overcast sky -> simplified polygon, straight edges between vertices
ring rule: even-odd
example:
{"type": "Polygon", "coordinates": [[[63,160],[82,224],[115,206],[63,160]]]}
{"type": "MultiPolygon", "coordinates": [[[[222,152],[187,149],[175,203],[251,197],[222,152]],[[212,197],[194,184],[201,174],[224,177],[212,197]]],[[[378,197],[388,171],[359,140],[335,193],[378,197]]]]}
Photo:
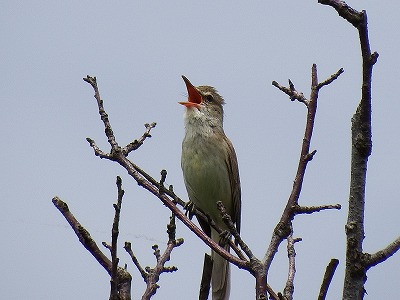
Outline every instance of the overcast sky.
{"type": "MultiPolygon", "coordinates": [[[[154,264],[151,246],[156,243],[163,249],[167,240],[166,227],[170,213],[155,197],[145,192],[116,164],[95,157],[85,138],[92,137],[105,152],[109,149],[90,86],[81,79],[88,74],[96,77],[118,141],[123,146],[143,134],[145,122],[158,122],[151,139],[129,157],[158,179],[161,168],[168,170],[167,181],[182,198],[187,198],[180,167],[180,149],[183,136],[183,107],[176,102],[185,100],[186,88],[180,76],[184,74],[196,85],[214,85],[225,98],[225,130],[236,148],[242,184],[242,236],[257,256],[262,259],[291,190],[300,151],[306,112],[304,105],[290,102],[286,96],[271,85],[272,79],[286,85],[288,77],[308,97],[311,65],[317,63],[321,82],[342,67],[345,71],[338,80],[321,90],[312,147],[319,150],[308,168],[300,201],[302,205],[342,204],[343,210],[295,217],[294,235],[303,239],[296,247],[295,299],[316,299],[326,264],[334,257],[341,260],[327,299],[340,299],[343,284],[345,251],[344,225],[346,221],[350,163],[350,120],[360,97],[360,55],[357,31],[331,8],[312,1],[209,1],[2,1],[0,13],[0,92],[0,120],[2,153],[0,161],[0,221],[2,244],[0,251],[2,275],[0,290],[0,299],[109,299],[109,276],[83,247],[51,201],[56,195],[68,203],[71,210],[98,243],[109,241],[116,197],[115,177],[121,175],[126,193],[122,211],[119,258],[133,276],[133,298],[138,299],[146,287],[122,246],[125,241],[131,241],[133,249],[144,266],[154,264]]],[[[395,1],[348,1],[355,9],[368,11],[371,47],[381,55],[374,69],[373,98],[373,153],[370,159],[367,190],[365,251],[374,253],[396,238],[400,233],[399,168],[399,122],[400,103],[397,93],[400,78],[399,3],[395,1]]],[[[178,221],[177,235],[186,242],[172,253],[170,264],[179,267],[178,273],[162,275],[158,292],[154,299],[196,299],[205,246],[178,221]]],[[[400,280],[399,254],[369,271],[365,299],[389,299],[400,280]]],[[[232,266],[232,299],[254,299],[254,279],[244,271],[232,266]]],[[[282,243],[268,281],[277,292],[283,289],[287,272],[286,244],[282,243]]]]}

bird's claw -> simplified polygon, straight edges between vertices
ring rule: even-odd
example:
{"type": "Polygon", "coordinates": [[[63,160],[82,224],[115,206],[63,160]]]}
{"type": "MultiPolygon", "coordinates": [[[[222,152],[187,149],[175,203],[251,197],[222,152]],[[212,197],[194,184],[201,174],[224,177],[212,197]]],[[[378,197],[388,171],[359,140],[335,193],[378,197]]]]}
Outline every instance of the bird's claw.
{"type": "Polygon", "coordinates": [[[195,213],[194,214],[195,208],[195,206],[193,202],[192,201],[188,201],[185,205],[184,207],[185,211],[185,215],[191,220],[193,217],[195,213]]]}
{"type": "Polygon", "coordinates": [[[225,230],[220,233],[219,245],[222,247],[223,247],[227,244],[228,244],[229,241],[231,237],[231,233],[227,230],[225,230]]]}

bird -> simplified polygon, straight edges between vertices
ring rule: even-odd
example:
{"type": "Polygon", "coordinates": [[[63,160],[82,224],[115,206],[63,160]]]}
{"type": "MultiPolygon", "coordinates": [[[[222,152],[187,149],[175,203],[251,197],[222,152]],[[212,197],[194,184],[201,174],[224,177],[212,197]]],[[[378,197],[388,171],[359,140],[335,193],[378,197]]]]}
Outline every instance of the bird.
{"type": "MultiPolygon", "coordinates": [[[[194,86],[186,77],[182,76],[187,88],[188,96],[187,102],[178,102],[186,107],[184,115],[185,133],[182,145],[181,165],[186,189],[191,203],[214,221],[217,226],[223,230],[229,230],[223,221],[216,203],[221,200],[239,233],[241,224],[241,190],[237,157],[233,145],[224,133],[223,124],[223,106],[225,102],[213,86],[194,86]]],[[[213,262],[211,280],[212,300],[228,300],[230,295],[230,271],[229,262],[212,250],[211,255],[213,262]]],[[[221,238],[220,234],[206,222],[198,218],[199,223],[203,231],[215,242],[219,243],[221,238]]],[[[229,252],[229,246],[226,242],[224,246],[229,252]]]]}

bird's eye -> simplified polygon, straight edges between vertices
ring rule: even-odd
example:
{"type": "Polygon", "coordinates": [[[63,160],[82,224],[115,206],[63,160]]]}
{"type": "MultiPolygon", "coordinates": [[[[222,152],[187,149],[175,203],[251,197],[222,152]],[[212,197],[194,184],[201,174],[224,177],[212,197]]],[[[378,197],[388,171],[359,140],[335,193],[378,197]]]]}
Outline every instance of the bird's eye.
{"type": "Polygon", "coordinates": [[[211,94],[207,94],[205,98],[206,98],[206,101],[211,102],[215,101],[214,100],[212,95],[211,94]]]}

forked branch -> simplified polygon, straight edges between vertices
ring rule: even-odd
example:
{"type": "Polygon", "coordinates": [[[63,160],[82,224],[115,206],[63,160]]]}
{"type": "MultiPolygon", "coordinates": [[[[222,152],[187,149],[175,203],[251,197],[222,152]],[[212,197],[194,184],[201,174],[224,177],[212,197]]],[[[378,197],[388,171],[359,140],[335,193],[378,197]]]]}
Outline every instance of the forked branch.
{"type": "MultiPolygon", "coordinates": [[[[114,251],[111,245],[106,247],[112,252],[112,260],[109,259],[100,249],[90,235],[90,234],[78,221],[70,211],[66,203],[57,197],[54,197],[52,201],[53,203],[66,219],[84,247],[86,248],[107,272],[111,278],[110,282],[111,284],[110,299],[115,300],[131,300],[131,284],[132,278],[127,270],[118,266],[118,259],[116,256],[116,247],[114,251]]],[[[114,231],[112,239],[116,241],[117,236],[114,231]]],[[[119,222],[119,216],[114,220],[119,222]]],[[[113,240],[112,245],[115,244],[113,240]]]]}
{"type": "MultiPolygon", "coordinates": [[[[305,131],[297,170],[294,181],[293,188],[279,222],[275,228],[269,247],[264,257],[263,262],[267,273],[269,268],[281,242],[293,233],[292,226],[292,221],[295,215],[299,213],[310,213],[312,209],[299,206],[298,202],[307,165],[311,161],[315,154],[316,150],[310,152],[310,145],[314,127],[314,123],[317,109],[317,103],[319,91],[322,87],[331,83],[339,77],[343,73],[343,69],[340,69],[326,80],[322,82],[318,82],[317,71],[317,67],[314,63],[312,67],[311,82],[311,90],[310,99],[306,99],[302,93],[296,90],[293,83],[289,80],[289,87],[285,87],[279,84],[275,81],[272,82],[273,85],[288,95],[292,101],[297,100],[307,106],[307,113],[305,131]]],[[[314,209],[312,212],[329,208],[326,206],[321,206],[314,209]]],[[[339,209],[338,205],[328,207],[339,209]]]]}
{"type": "Polygon", "coordinates": [[[293,188],[281,217],[273,233],[270,244],[263,260],[263,265],[267,278],[269,269],[281,243],[286,238],[288,242],[289,274],[284,293],[285,299],[292,299],[294,290],[295,266],[295,256],[292,221],[297,214],[308,214],[327,209],[340,209],[341,205],[326,205],[311,207],[304,207],[299,205],[299,199],[305,173],[308,164],[313,158],[317,150],[310,151],[310,147],[316,113],[319,90],[323,87],[331,83],[335,80],[343,73],[343,69],[340,69],[324,81],[318,83],[317,67],[314,63],[312,67],[311,78],[311,90],[310,99],[306,99],[303,93],[297,91],[292,81],[289,79],[289,87],[285,87],[274,81],[271,84],[288,95],[291,101],[296,100],[304,104],[307,108],[307,114],[305,130],[298,166],[294,181],[293,188]]]}

